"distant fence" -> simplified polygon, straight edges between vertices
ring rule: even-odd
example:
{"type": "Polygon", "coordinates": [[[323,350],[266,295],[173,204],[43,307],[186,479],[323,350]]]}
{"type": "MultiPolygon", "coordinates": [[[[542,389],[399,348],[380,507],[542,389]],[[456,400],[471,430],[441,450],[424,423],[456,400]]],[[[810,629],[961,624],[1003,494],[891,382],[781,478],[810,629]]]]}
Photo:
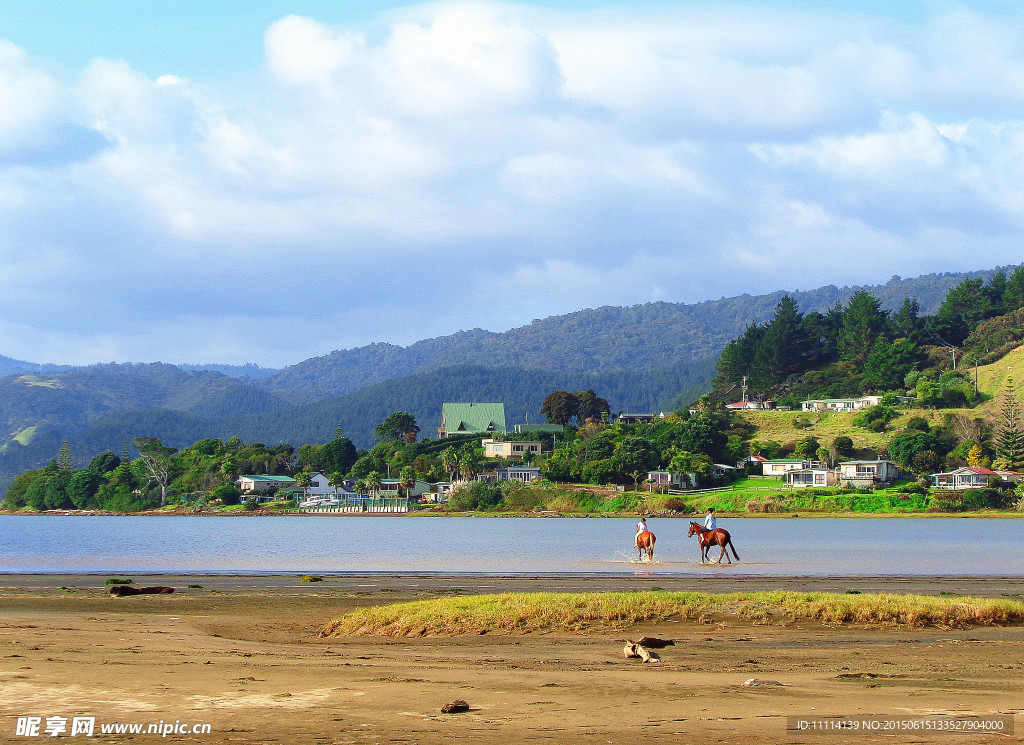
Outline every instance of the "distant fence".
{"type": "Polygon", "coordinates": [[[329,513],[374,514],[383,514],[406,513],[418,508],[419,503],[406,498],[397,498],[383,497],[348,501],[335,506],[300,508],[301,512],[312,514],[329,513]]]}
{"type": "Polygon", "coordinates": [[[671,495],[676,495],[681,496],[697,494],[713,493],[717,492],[734,491],[734,486],[726,486],[724,487],[710,488],[706,489],[686,490],[669,490],[667,493],[671,495]]]}

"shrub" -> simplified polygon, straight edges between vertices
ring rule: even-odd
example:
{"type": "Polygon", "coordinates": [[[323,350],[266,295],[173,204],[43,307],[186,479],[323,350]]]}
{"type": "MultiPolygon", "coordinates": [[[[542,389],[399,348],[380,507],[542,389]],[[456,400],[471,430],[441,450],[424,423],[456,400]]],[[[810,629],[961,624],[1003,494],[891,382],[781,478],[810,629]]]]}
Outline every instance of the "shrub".
{"type": "Polygon", "coordinates": [[[133,580],[129,578],[108,578],[104,583],[104,585],[127,585],[134,584],[133,580]]]}
{"type": "Polygon", "coordinates": [[[908,430],[913,430],[925,432],[929,431],[930,426],[928,420],[921,416],[914,416],[907,421],[905,427],[908,430]]]}
{"type": "Polygon", "coordinates": [[[238,504],[242,492],[234,483],[227,482],[219,485],[209,492],[211,499],[219,499],[223,505],[231,505],[238,504]]]}
{"type": "Polygon", "coordinates": [[[756,497],[748,500],[745,504],[745,511],[753,513],[780,513],[788,511],[789,507],[785,499],[780,495],[770,495],[765,497],[756,497]]]}
{"type": "Polygon", "coordinates": [[[257,508],[258,501],[256,497],[251,497],[246,499],[243,505],[244,511],[249,512],[254,512],[257,508]]]}
{"type": "Polygon", "coordinates": [[[928,488],[920,483],[913,482],[909,482],[893,488],[893,491],[902,494],[915,494],[924,495],[928,493],[928,488]]]}
{"type": "Polygon", "coordinates": [[[540,491],[536,489],[532,489],[520,484],[511,484],[505,489],[504,496],[504,508],[516,511],[530,511],[543,505],[543,499],[540,491]]]}
{"type": "Polygon", "coordinates": [[[929,508],[936,507],[945,512],[959,512],[977,509],[1002,509],[1010,506],[1012,499],[1011,493],[988,488],[953,491],[938,491],[934,493],[929,501],[929,508]]]}
{"type": "Polygon", "coordinates": [[[899,411],[894,407],[880,404],[864,410],[853,419],[854,424],[874,432],[884,432],[891,421],[899,416],[899,411]]]}
{"type": "Polygon", "coordinates": [[[839,435],[833,441],[833,448],[841,455],[848,456],[853,452],[854,444],[851,438],[844,435],[839,435]]]}
{"type": "Polygon", "coordinates": [[[504,495],[501,486],[497,484],[481,482],[475,482],[467,486],[463,486],[457,489],[448,502],[449,509],[457,511],[469,511],[493,509],[502,503],[504,495]]]}
{"type": "Polygon", "coordinates": [[[674,512],[687,512],[687,505],[682,499],[676,498],[671,498],[665,501],[665,509],[674,512]]]}

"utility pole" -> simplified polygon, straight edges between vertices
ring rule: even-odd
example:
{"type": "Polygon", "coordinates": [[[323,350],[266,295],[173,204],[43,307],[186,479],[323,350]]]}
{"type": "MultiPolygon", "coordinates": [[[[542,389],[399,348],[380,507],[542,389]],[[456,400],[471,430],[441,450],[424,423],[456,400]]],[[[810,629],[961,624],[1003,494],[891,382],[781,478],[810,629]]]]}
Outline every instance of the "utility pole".
{"type": "Polygon", "coordinates": [[[741,399],[744,404],[748,403],[747,385],[748,376],[744,375],[742,379],[742,397],[741,399]]]}

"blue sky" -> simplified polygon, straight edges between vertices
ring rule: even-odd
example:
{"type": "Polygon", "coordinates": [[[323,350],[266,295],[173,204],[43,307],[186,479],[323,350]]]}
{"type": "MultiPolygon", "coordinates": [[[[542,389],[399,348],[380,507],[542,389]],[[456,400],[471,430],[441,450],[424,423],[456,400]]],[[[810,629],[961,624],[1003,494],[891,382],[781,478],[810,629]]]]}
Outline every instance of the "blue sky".
{"type": "MultiPolygon", "coordinates": [[[[271,23],[287,15],[304,15],[329,24],[372,24],[382,15],[410,4],[393,0],[262,0],[253,3],[236,0],[98,0],[90,3],[83,0],[5,0],[0,3],[0,33],[32,55],[48,59],[70,70],[80,69],[96,56],[128,60],[139,70],[153,77],[165,74],[208,76],[245,73],[260,65],[263,57],[262,34],[271,23]]],[[[817,12],[823,9],[918,22],[934,4],[912,0],[779,0],[774,7],[817,12]]],[[[707,5],[676,0],[550,0],[532,5],[549,9],[588,13],[616,11],[643,13],[707,5]]],[[[992,12],[1016,12],[1018,3],[997,1],[973,4],[992,12]]],[[[736,3],[756,7],[759,3],[736,3]]]]}
{"type": "Polygon", "coordinates": [[[376,340],[403,344],[472,327],[500,330],[585,307],[654,301],[693,302],[749,292],[885,281],[888,277],[1021,263],[1020,236],[1024,215],[1024,27],[1020,3],[990,2],[554,2],[514,4],[461,0],[411,5],[392,2],[62,2],[0,2],[0,354],[36,361],[84,363],[101,361],[252,362],[275,366],[376,340]]]}

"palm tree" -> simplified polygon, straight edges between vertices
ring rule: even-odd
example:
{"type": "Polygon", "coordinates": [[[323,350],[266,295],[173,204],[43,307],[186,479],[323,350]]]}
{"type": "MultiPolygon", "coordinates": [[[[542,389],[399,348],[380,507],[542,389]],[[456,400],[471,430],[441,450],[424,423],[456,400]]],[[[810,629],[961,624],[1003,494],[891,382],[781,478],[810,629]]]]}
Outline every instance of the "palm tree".
{"type": "Polygon", "coordinates": [[[365,478],[365,485],[370,494],[371,497],[375,498],[377,497],[382,486],[382,475],[376,471],[371,471],[365,478]]]}
{"type": "Polygon", "coordinates": [[[335,489],[335,493],[340,488],[344,486],[345,478],[340,472],[333,472],[328,477],[328,482],[329,486],[335,489]]]}
{"type": "Polygon", "coordinates": [[[473,447],[465,447],[460,451],[459,464],[459,471],[465,480],[470,480],[476,476],[483,464],[483,458],[481,453],[473,447]]]}
{"type": "Polygon", "coordinates": [[[443,470],[448,474],[449,481],[454,481],[459,469],[459,457],[456,451],[453,447],[449,447],[441,453],[441,462],[443,470]]]}
{"type": "Polygon", "coordinates": [[[399,477],[399,487],[406,490],[406,497],[408,500],[409,492],[416,482],[415,470],[411,466],[407,466],[401,469],[399,477]]]}
{"type": "Polygon", "coordinates": [[[304,471],[296,474],[294,478],[296,486],[302,489],[304,499],[308,496],[307,491],[312,484],[312,474],[304,471]]]}

